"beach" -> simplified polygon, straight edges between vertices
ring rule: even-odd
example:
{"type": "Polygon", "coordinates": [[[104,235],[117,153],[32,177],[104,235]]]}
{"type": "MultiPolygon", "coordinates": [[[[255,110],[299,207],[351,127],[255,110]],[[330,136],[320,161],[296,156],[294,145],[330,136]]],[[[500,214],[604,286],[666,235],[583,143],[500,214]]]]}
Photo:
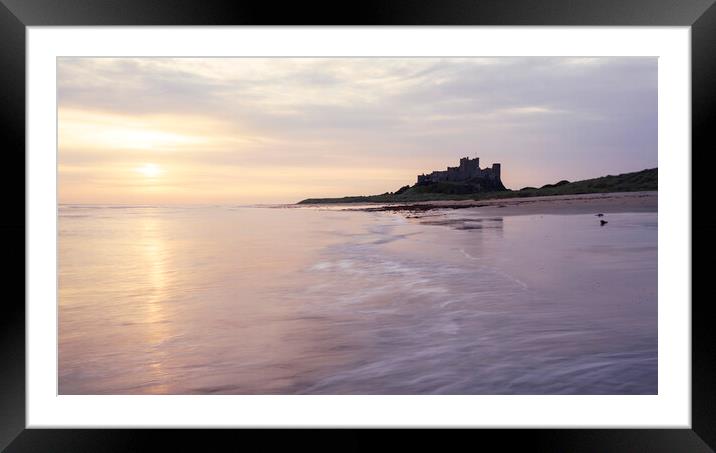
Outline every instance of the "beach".
{"type": "Polygon", "coordinates": [[[630,193],[483,202],[434,202],[425,208],[397,208],[393,206],[61,206],[59,221],[59,394],[655,394],[657,390],[657,193],[630,193]]]}
{"type": "MultiPolygon", "coordinates": [[[[524,197],[478,200],[451,200],[416,202],[369,205],[364,204],[357,208],[354,204],[336,204],[333,206],[351,210],[376,211],[412,211],[416,212],[437,210],[477,208],[480,212],[504,215],[555,214],[567,214],[636,212],[657,212],[658,206],[658,191],[646,191],[644,192],[628,192],[528,197],[524,197]]],[[[326,205],[310,205],[316,207],[326,205]]]]}

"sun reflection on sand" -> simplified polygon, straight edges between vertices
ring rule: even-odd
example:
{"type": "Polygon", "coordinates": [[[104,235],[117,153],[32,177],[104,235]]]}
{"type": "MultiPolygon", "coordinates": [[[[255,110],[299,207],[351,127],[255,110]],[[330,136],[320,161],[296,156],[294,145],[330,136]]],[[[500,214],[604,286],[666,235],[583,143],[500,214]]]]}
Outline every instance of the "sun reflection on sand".
{"type": "Polygon", "coordinates": [[[142,324],[145,328],[144,332],[151,359],[148,364],[150,379],[153,383],[150,390],[154,393],[167,393],[169,389],[165,383],[167,375],[163,365],[168,355],[162,344],[171,337],[170,325],[166,311],[166,305],[169,297],[168,288],[168,273],[167,262],[169,251],[168,242],[163,238],[161,221],[157,217],[147,216],[141,222],[140,246],[144,263],[142,267],[146,273],[146,293],[143,295],[144,299],[142,315],[144,318],[142,324]]]}

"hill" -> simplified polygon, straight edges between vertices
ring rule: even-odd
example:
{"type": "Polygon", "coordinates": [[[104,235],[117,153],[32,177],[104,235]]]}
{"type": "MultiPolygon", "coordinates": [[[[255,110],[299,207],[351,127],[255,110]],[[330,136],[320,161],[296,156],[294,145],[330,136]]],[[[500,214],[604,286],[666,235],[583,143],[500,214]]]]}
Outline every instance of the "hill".
{"type": "Polygon", "coordinates": [[[505,198],[598,193],[617,192],[652,191],[658,190],[658,167],[635,172],[616,175],[610,175],[586,180],[571,182],[564,180],[538,188],[532,187],[526,187],[519,190],[503,190],[491,192],[480,192],[476,193],[474,185],[469,182],[440,182],[401,187],[395,192],[388,192],[380,195],[358,196],[351,196],[339,198],[313,198],[302,200],[299,204],[360,203],[388,203],[445,200],[476,200],[505,198]]]}

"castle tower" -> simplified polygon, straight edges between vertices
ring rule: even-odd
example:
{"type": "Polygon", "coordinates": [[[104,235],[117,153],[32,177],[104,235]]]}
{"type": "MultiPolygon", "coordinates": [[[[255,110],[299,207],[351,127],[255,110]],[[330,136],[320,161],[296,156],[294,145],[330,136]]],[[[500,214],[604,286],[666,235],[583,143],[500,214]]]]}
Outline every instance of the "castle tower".
{"type": "Polygon", "coordinates": [[[469,157],[465,157],[460,159],[460,172],[463,179],[466,179],[480,176],[479,158],[470,159],[469,157]]]}

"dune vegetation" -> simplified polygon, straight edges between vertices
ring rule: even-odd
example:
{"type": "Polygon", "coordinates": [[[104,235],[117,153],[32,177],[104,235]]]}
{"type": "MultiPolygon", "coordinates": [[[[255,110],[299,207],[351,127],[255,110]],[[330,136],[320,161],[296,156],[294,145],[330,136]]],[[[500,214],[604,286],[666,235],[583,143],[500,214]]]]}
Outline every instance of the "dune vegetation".
{"type": "Polygon", "coordinates": [[[658,186],[658,168],[653,168],[636,172],[605,176],[596,178],[572,182],[565,180],[539,187],[525,187],[519,190],[509,190],[487,192],[479,191],[479,186],[469,181],[463,182],[449,182],[423,183],[410,186],[404,186],[395,191],[377,195],[359,196],[350,196],[338,198],[311,198],[300,201],[299,204],[356,203],[387,203],[450,200],[480,200],[508,198],[617,192],[656,191],[658,186]]]}

